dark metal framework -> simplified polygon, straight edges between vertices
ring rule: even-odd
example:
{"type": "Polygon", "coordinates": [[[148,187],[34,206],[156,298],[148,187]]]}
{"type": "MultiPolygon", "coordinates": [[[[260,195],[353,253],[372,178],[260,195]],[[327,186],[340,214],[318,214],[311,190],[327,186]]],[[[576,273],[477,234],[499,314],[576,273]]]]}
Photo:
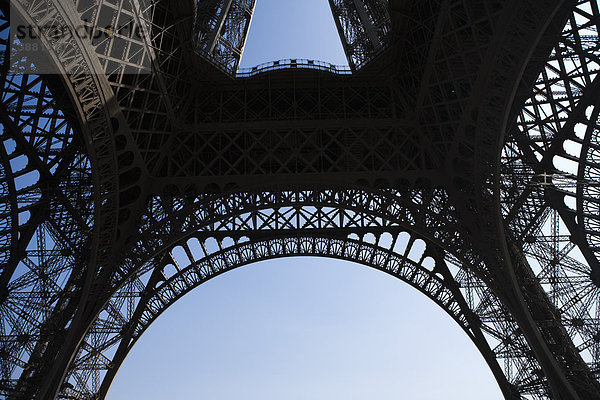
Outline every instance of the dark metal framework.
{"type": "MultiPolygon", "coordinates": [[[[197,0],[196,19],[195,17],[196,47],[199,53],[227,72],[233,75],[237,73],[255,6],[257,0],[197,0]]],[[[387,0],[329,0],[330,5],[333,15],[351,70],[357,71],[386,47],[390,38],[391,19],[387,0]]]]}
{"type": "Polygon", "coordinates": [[[256,0],[245,0],[241,1],[231,0],[198,0],[197,6],[195,31],[197,32],[196,45],[199,52],[226,71],[233,73],[237,71],[242,55],[256,0]]]}
{"type": "Polygon", "coordinates": [[[316,255],[353,261],[394,275],[429,297],[458,323],[482,354],[507,399],[595,399],[600,397],[600,201],[599,6],[597,1],[505,0],[329,1],[353,74],[341,74],[320,64],[289,62],[235,77],[255,2],[239,0],[21,0],[0,4],[0,129],[0,397],[8,399],[103,399],[125,356],[150,324],[174,302],[210,278],[243,265],[278,257],[316,255]],[[33,25],[50,22],[67,27],[85,23],[92,34],[105,22],[137,24],[145,34],[138,36],[100,35],[101,39],[42,35],[45,61],[57,70],[53,75],[32,74],[38,64],[8,57],[22,46],[9,22],[9,17],[33,25]],[[126,41],[117,52],[114,40],[126,41]]]}

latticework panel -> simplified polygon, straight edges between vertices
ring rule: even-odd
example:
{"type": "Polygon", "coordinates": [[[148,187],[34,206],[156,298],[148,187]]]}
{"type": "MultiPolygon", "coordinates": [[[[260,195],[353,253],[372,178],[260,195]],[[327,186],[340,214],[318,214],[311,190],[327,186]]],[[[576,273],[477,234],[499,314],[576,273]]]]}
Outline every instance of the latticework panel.
{"type": "Polygon", "coordinates": [[[361,0],[329,0],[330,5],[348,62],[351,68],[356,71],[370,61],[388,45],[391,39],[391,20],[388,0],[381,0],[367,1],[361,0]]]}
{"type": "Polygon", "coordinates": [[[63,398],[71,396],[94,396],[98,391],[103,398],[118,368],[139,337],[154,320],[173,303],[200,284],[217,275],[247,264],[271,258],[308,255],[340,258],[377,268],[408,283],[429,297],[454,318],[475,343],[494,371],[505,392],[536,397],[544,394],[547,388],[541,376],[531,375],[529,371],[539,369],[534,359],[527,357],[528,347],[515,324],[486,285],[460,268],[446,264],[434,248],[406,232],[392,234],[386,232],[376,236],[370,233],[332,239],[320,235],[287,237],[279,234],[273,239],[249,239],[246,235],[236,238],[193,237],[179,243],[156,257],[153,262],[139,269],[115,294],[92,328],[73,365],[68,387],[63,398]],[[498,360],[502,364],[508,383],[502,374],[498,360]],[[492,351],[488,341],[496,347],[492,351]],[[460,279],[459,285],[453,279],[460,279]]]}
{"type": "Polygon", "coordinates": [[[531,97],[526,100],[514,126],[509,132],[503,151],[502,182],[502,204],[504,217],[512,239],[524,249],[536,280],[540,283],[556,310],[556,318],[549,324],[559,324],[573,341],[582,359],[586,362],[596,379],[600,379],[600,296],[596,239],[597,199],[596,193],[598,185],[594,152],[597,146],[598,118],[597,104],[598,92],[598,27],[600,15],[597,1],[580,1],[567,17],[557,44],[551,50],[547,61],[533,85],[531,97]]]}
{"type": "Polygon", "coordinates": [[[38,358],[51,337],[60,334],[61,330],[50,317],[65,307],[66,299],[75,294],[74,283],[83,271],[83,261],[90,245],[91,232],[94,226],[91,165],[72,121],[72,114],[67,118],[68,100],[60,95],[59,84],[55,77],[16,73],[12,71],[35,69],[35,65],[8,65],[10,51],[19,45],[10,31],[8,19],[1,9],[0,14],[0,51],[4,62],[0,85],[0,193],[0,221],[2,240],[0,247],[0,397],[26,391],[26,386],[38,384],[31,380],[31,362],[38,358]]]}
{"type": "Polygon", "coordinates": [[[198,0],[196,16],[196,49],[204,56],[224,70],[233,75],[237,72],[246,40],[256,0],[198,0]]]}

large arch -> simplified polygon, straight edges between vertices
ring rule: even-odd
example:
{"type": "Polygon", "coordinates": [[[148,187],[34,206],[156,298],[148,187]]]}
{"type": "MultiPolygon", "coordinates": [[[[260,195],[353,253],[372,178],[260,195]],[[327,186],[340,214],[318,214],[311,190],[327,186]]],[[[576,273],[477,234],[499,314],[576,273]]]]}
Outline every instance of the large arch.
{"type": "MultiPolygon", "coordinates": [[[[70,374],[64,388],[63,396],[95,396],[106,391],[112,378],[103,376],[108,372],[113,375],[132,345],[127,332],[131,328],[129,321],[143,320],[142,308],[139,315],[122,314],[123,307],[134,308],[130,299],[141,300],[144,294],[154,294],[157,289],[163,290],[158,296],[144,300],[165,305],[160,294],[177,297],[168,286],[154,287],[158,281],[175,282],[183,294],[187,288],[185,279],[164,277],[165,258],[178,246],[183,246],[192,236],[201,241],[216,240],[218,253],[223,247],[220,243],[228,237],[239,245],[242,237],[248,237],[253,245],[259,243],[268,248],[283,240],[301,237],[320,238],[326,242],[347,238],[349,232],[361,238],[359,243],[369,246],[362,238],[369,236],[379,239],[387,233],[397,238],[404,232],[412,241],[423,240],[434,259],[444,263],[444,257],[452,260],[455,267],[445,282],[454,297],[463,299],[462,312],[474,318],[470,329],[476,327],[483,347],[494,347],[494,356],[502,359],[503,371],[498,380],[508,381],[502,387],[507,398],[524,395],[542,398],[547,395],[548,387],[540,367],[522,331],[513,319],[504,301],[495,295],[493,281],[486,281],[486,275],[478,273],[484,266],[472,249],[462,245],[461,235],[455,231],[444,231],[444,227],[453,227],[447,221],[453,219],[453,208],[444,203],[446,198],[439,189],[417,188],[410,197],[401,191],[354,189],[338,189],[276,190],[244,193],[234,192],[220,198],[210,195],[196,197],[166,193],[153,199],[140,225],[140,236],[127,255],[113,284],[115,289],[91,327],[70,369],[70,374]],[[104,386],[87,386],[93,381],[104,382],[104,386]],[[464,253],[449,253],[448,249],[465,249],[464,253]],[[470,256],[477,264],[469,264],[470,256]]],[[[209,251],[206,255],[209,262],[215,260],[223,266],[236,265],[236,260],[228,261],[209,251]]],[[[235,256],[238,247],[236,243],[228,254],[235,256]]],[[[318,248],[311,253],[306,249],[304,254],[320,255],[318,248]]],[[[263,257],[273,257],[276,251],[266,252],[263,257]]],[[[193,265],[192,250],[185,251],[193,265]]],[[[406,261],[408,252],[397,256],[406,261]]],[[[440,268],[434,274],[450,267],[440,268]]]]}
{"type": "Polygon", "coordinates": [[[303,235],[297,232],[272,236],[264,234],[259,238],[221,236],[217,238],[196,232],[170,245],[128,280],[107,304],[89,333],[71,369],[71,373],[62,393],[65,398],[72,396],[104,396],[125,357],[145,330],[163,311],[191,290],[213,277],[237,267],[268,259],[304,255],[311,255],[338,258],[359,263],[385,272],[411,285],[431,299],[449,314],[469,336],[488,363],[506,398],[517,398],[522,394],[543,394],[545,385],[543,377],[539,375],[532,377],[528,371],[539,369],[522,334],[510,318],[500,320],[492,316],[505,309],[485,284],[467,271],[448,264],[444,259],[445,254],[436,246],[411,233],[392,229],[373,233],[363,232],[358,235],[332,237],[331,233],[324,236],[317,233],[303,235]],[[103,382],[98,386],[88,385],[94,381],[103,382]],[[501,359],[504,370],[498,364],[501,359]]]}
{"type": "MultiPolygon", "coordinates": [[[[248,392],[248,397],[259,398],[264,389],[286,382],[296,389],[290,397],[300,398],[304,392],[308,397],[325,398],[355,397],[358,400],[377,393],[376,398],[435,398],[434,393],[439,389],[439,397],[451,388],[445,398],[461,398],[462,388],[474,398],[504,399],[491,371],[473,342],[450,316],[426,296],[392,275],[364,265],[326,256],[290,256],[257,262],[229,271],[202,284],[178,300],[154,321],[135,344],[114,378],[106,399],[125,398],[136,393],[156,396],[158,400],[169,395],[159,382],[161,377],[177,384],[174,389],[199,389],[198,398],[236,398],[230,395],[226,381],[240,383],[233,385],[248,392]],[[339,391],[329,392],[330,385],[337,381],[339,391]],[[254,377],[245,381],[244,370],[254,377]],[[273,372],[261,378],[262,372],[273,372]],[[477,396],[476,386],[483,391],[477,396]],[[207,392],[207,385],[216,385],[207,392]],[[220,360],[229,360],[222,366],[220,360]],[[186,367],[187,362],[198,360],[186,367]]],[[[185,397],[186,390],[178,390],[179,397],[185,397]]],[[[265,397],[273,391],[264,390],[265,397]]]]}

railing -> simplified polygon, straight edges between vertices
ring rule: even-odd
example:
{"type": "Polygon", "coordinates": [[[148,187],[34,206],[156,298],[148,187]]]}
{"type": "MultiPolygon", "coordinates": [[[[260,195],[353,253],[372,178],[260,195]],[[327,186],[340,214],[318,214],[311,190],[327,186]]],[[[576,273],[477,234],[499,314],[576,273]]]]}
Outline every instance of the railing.
{"type": "Polygon", "coordinates": [[[320,61],[305,59],[284,59],[265,63],[249,68],[240,68],[235,75],[236,78],[250,77],[268,71],[288,69],[308,69],[325,71],[339,75],[349,75],[353,73],[349,66],[343,65],[336,65],[320,61]]]}

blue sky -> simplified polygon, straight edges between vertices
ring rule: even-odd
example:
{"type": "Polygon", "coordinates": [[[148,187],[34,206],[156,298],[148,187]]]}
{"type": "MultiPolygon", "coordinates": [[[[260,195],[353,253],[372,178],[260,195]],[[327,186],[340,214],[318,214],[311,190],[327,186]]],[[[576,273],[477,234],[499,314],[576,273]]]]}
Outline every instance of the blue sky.
{"type": "Polygon", "coordinates": [[[118,374],[108,396],[108,400],[227,399],[286,400],[433,399],[490,400],[502,398],[493,377],[475,347],[454,321],[426,297],[394,277],[354,263],[322,258],[299,257],[261,262],[226,273],[204,284],[175,304],[142,336],[118,374]]]}
{"type": "MultiPolygon", "coordinates": [[[[348,262],[319,258],[298,257],[257,263],[222,275],[206,283],[181,300],[159,318],[139,341],[119,372],[108,396],[108,400],[227,399],[293,400],[414,399],[502,399],[500,392],[482,357],[457,324],[431,301],[404,283],[384,273],[348,262]]],[[[241,67],[248,67],[268,61],[286,58],[306,58],[341,64],[347,63],[326,0],[258,0],[241,67]]]]}
{"type": "Polygon", "coordinates": [[[240,67],[251,67],[265,62],[290,58],[322,60],[337,65],[348,65],[327,0],[257,0],[257,2],[243,56],[240,67]]]}

